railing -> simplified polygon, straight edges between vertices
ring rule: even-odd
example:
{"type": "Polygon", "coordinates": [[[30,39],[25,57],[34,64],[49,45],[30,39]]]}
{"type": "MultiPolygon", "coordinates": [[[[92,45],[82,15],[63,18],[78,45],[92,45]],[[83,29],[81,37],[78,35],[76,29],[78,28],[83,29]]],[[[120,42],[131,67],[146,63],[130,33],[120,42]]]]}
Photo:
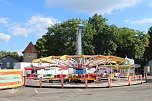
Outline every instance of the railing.
{"type": "MultiPolygon", "coordinates": [[[[113,82],[118,81],[116,82],[121,84],[123,82],[120,80],[125,80],[126,84],[128,81],[128,85],[130,86],[134,83],[132,82],[138,81],[141,85],[143,82],[143,80],[147,81],[147,75],[145,74],[143,78],[142,75],[136,75],[130,76],[126,76],[126,78],[116,77],[117,78],[113,77],[109,77],[111,76],[106,77],[104,81],[107,81],[105,82],[104,83],[108,82],[107,83],[107,87],[111,88],[109,87],[111,87],[113,82]]],[[[40,78],[36,77],[28,77],[24,76],[23,83],[24,86],[26,86],[26,83],[27,79],[31,80],[31,85],[33,85],[33,81],[36,79],[39,80],[39,85],[41,89],[42,87],[43,82],[42,81],[46,79],[53,80],[52,78],[38,77],[40,78]]],[[[81,79],[84,83],[84,87],[87,88],[88,88],[89,82],[88,82],[90,77],[94,77],[94,81],[98,80],[96,79],[96,75],[92,74],[91,75],[89,74],[86,74],[82,75],[76,75],[74,76],[81,77],[81,79]]],[[[71,80],[70,75],[67,79],[66,76],[67,75],[61,74],[59,75],[54,76],[55,78],[53,79],[57,79],[61,82],[59,82],[61,86],[61,88],[64,88],[65,82],[64,84],[65,80],[69,79],[67,80],[71,80]]],[[[101,82],[102,84],[102,81],[100,77],[101,82]]],[[[100,84],[99,82],[98,84],[100,84]]]]}

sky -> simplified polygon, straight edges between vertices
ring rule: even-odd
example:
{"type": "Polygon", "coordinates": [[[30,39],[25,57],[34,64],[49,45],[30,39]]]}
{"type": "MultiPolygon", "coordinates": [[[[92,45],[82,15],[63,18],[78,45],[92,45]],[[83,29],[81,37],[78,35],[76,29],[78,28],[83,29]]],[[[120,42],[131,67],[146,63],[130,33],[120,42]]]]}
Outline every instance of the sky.
{"type": "Polygon", "coordinates": [[[152,26],[152,0],[0,0],[0,51],[9,51],[21,53],[26,47],[29,43],[29,42],[33,42],[34,45],[38,39],[42,37],[41,36],[47,32],[47,27],[48,27],[56,23],[57,23],[68,20],[70,18],[74,18],[87,19],[92,16],[96,13],[100,14],[109,20],[107,22],[109,25],[114,24],[119,27],[129,27],[129,28],[137,30],[142,31],[145,33],[147,32],[150,26],[152,26]]]}

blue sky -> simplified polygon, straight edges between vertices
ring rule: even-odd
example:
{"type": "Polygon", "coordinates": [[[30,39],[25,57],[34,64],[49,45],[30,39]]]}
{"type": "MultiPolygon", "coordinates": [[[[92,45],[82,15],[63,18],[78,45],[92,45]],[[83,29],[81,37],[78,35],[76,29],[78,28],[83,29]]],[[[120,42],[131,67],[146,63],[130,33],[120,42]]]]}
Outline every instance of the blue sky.
{"type": "Polygon", "coordinates": [[[110,24],[114,24],[118,26],[119,27],[127,27],[138,30],[142,31],[147,32],[149,27],[152,26],[152,0],[0,0],[0,50],[12,51],[16,51],[20,53],[25,49],[29,42],[33,42],[35,45],[35,43],[39,37],[40,38],[45,32],[47,32],[46,28],[52,24],[66,20],[70,18],[75,18],[77,17],[83,19],[87,19],[96,13],[98,13],[104,15],[102,16],[108,19],[107,23],[110,24]]]}

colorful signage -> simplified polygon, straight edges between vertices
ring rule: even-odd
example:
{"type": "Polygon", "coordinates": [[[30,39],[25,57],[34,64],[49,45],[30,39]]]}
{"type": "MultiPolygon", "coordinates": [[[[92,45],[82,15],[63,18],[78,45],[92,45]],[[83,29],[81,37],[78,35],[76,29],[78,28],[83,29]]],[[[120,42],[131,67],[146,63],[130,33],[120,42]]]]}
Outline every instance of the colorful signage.
{"type": "Polygon", "coordinates": [[[22,86],[23,82],[23,74],[21,73],[24,73],[20,70],[0,70],[0,88],[11,88],[15,87],[22,86]]]}

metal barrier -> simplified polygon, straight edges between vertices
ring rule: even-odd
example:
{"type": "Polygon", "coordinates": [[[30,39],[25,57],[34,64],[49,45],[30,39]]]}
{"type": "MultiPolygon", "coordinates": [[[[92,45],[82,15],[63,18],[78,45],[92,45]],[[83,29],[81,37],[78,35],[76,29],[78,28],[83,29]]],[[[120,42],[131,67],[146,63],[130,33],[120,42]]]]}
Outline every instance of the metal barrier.
{"type": "MultiPolygon", "coordinates": [[[[126,85],[132,86],[130,85],[139,83],[141,84],[143,83],[143,79],[142,75],[138,75],[128,76],[122,78],[118,77],[117,78],[108,76],[108,77],[102,79],[101,77],[100,80],[101,81],[89,81],[89,77],[91,77],[87,74],[82,76],[81,75],[81,80],[79,79],[75,81],[75,79],[70,79],[72,78],[68,79],[69,78],[65,77],[65,75],[59,75],[54,77],[56,78],[51,78],[41,77],[37,78],[39,77],[28,77],[24,76],[23,83],[24,87],[26,85],[26,81],[27,83],[28,84],[34,86],[35,84],[38,85],[37,81],[39,81],[39,85],[41,89],[44,82],[45,83],[47,84],[44,84],[44,86],[48,85],[48,83],[52,83],[51,86],[54,87],[52,86],[64,88],[64,86],[68,85],[68,87],[71,82],[72,85],[70,86],[74,87],[73,84],[75,85],[75,83],[77,88],[77,84],[80,83],[81,85],[81,87],[85,87],[85,88],[92,87],[92,84],[95,85],[97,84],[98,87],[102,86],[106,87],[106,83],[108,87],[109,88],[113,86],[126,85]],[[31,81],[28,82],[27,82],[27,78],[29,80],[31,81]],[[33,82],[34,79],[34,82],[37,82],[35,83],[33,83],[33,82]],[[51,79],[51,82],[50,81],[51,79]],[[112,83],[113,82],[115,83],[112,83]],[[103,82],[103,85],[102,84],[103,82]],[[83,85],[84,83],[84,86],[83,85]]],[[[144,79],[148,78],[145,75],[144,79]]]]}

